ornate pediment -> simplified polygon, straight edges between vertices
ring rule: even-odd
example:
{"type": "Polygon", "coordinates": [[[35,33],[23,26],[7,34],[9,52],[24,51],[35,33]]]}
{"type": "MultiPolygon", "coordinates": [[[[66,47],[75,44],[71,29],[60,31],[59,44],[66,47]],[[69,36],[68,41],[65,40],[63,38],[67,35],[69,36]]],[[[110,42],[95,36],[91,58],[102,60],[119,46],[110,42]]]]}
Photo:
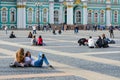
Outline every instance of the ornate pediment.
{"type": "Polygon", "coordinates": [[[75,0],[74,4],[80,4],[81,2],[81,0],[75,0]]]}

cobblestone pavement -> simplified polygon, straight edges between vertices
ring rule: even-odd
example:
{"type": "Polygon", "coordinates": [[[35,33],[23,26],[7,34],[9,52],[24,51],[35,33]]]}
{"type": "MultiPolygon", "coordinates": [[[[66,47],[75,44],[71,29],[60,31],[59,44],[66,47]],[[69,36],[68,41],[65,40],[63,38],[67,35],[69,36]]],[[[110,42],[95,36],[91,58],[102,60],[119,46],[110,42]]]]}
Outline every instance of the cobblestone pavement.
{"type": "Polygon", "coordinates": [[[79,46],[77,42],[79,38],[84,38],[82,37],[89,38],[89,36],[92,36],[96,40],[98,35],[102,35],[104,32],[109,39],[109,32],[107,31],[95,31],[97,32],[89,31],[84,31],[80,30],[78,34],[74,34],[74,32],[72,31],[68,31],[64,32],[63,31],[61,35],[57,34],[58,35],[53,35],[52,32],[47,32],[37,31],[36,37],[37,36],[42,35],[44,42],[47,45],[45,46],[31,46],[30,42],[31,40],[32,39],[28,39],[27,36],[30,30],[23,30],[25,31],[19,30],[14,30],[14,34],[15,33],[17,38],[13,39],[11,39],[10,40],[9,35],[11,31],[8,31],[8,33],[6,36],[5,31],[0,30],[0,80],[120,80],[120,34],[119,36],[120,31],[114,30],[115,37],[116,38],[112,39],[116,41],[116,44],[112,44],[108,45],[111,47],[107,48],[97,48],[91,49],[86,46],[79,46]],[[13,60],[14,62],[15,52],[21,47],[25,49],[25,51],[29,50],[36,59],[37,57],[37,56],[40,51],[46,54],[50,63],[56,68],[54,69],[49,68],[44,64],[45,65],[41,68],[30,67],[26,68],[10,68],[9,65],[13,60]]]}

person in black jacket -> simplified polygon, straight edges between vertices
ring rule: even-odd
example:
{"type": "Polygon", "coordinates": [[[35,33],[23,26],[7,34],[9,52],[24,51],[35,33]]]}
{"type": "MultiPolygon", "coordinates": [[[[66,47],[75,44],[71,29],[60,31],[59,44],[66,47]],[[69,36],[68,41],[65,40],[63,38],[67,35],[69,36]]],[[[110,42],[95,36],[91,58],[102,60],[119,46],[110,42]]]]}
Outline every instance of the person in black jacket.
{"type": "Polygon", "coordinates": [[[111,24],[109,28],[110,38],[114,38],[114,34],[113,31],[114,29],[112,25],[111,24]]]}
{"type": "Polygon", "coordinates": [[[96,46],[97,48],[101,48],[102,46],[102,40],[101,36],[98,36],[98,38],[96,42],[96,46]]]}
{"type": "Polygon", "coordinates": [[[13,31],[12,31],[9,37],[10,38],[16,38],[16,37],[13,31]]]}
{"type": "Polygon", "coordinates": [[[88,41],[86,38],[81,38],[78,40],[79,46],[84,45],[85,46],[88,41]]]}

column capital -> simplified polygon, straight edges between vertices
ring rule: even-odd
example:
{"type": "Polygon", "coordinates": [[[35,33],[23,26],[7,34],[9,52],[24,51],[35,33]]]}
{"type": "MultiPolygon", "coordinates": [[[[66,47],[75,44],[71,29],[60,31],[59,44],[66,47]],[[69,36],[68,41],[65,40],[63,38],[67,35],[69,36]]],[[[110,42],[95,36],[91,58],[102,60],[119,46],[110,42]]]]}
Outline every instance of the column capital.
{"type": "Polygon", "coordinates": [[[17,8],[25,8],[27,6],[25,5],[17,5],[17,8]]]}
{"type": "Polygon", "coordinates": [[[106,4],[111,4],[111,2],[112,1],[108,0],[106,2],[106,4]]]}
{"type": "Polygon", "coordinates": [[[111,8],[109,7],[107,7],[106,10],[111,10],[111,8]]]}

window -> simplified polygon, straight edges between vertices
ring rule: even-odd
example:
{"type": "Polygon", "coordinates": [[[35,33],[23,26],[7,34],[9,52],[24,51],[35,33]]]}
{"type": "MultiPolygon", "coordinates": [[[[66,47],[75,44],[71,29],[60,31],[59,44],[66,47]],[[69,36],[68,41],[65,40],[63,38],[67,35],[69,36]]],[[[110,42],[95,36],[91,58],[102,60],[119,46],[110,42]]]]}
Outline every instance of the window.
{"type": "Polygon", "coordinates": [[[92,19],[92,10],[89,10],[88,13],[88,23],[91,23],[92,19]]]}
{"type": "Polygon", "coordinates": [[[40,10],[36,9],[36,21],[37,23],[41,21],[39,20],[40,18],[40,10]]]}
{"type": "Polygon", "coordinates": [[[55,10],[54,13],[54,23],[57,24],[59,23],[59,14],[58,10],[55,10]]]}
{"type": "Polygon", "coordinates": [[[98,21],[98,13],[96,11],[94,14],[94,22],[97,23],[98,21]]]}
{"type": "Polygon", "coordinates": [[[118,0],[113,0],[114,2],[112,3],[117,4],[118,2],[118,0]]]}
{"type": "Polygon", "coordinates": [[[76,13],[76,23],[81,23],[81,13],[82,12],[78,11],[76,13]]]}
{"type": "Polygon", "coordinates": [[[48,22],[48,10],[45,8],[43,11],[43,21],[44,23],[48,22]]]}
{"type": "Polygon", "coordinates": [[[59,2],[59,0],[54,0],[54,2],[59,2]]]}
{"type": "Polygon", "coordinates": [[[100,12],[100,22],[102,25],[105,21],[104,20],[104,15],[105,13],[102,9],[100,12]]]}
{"type": "Polygon", "coordinates": [[[114,11],[114,22],[117,23],[118,21],[118,12],[116,11],[114,11]]]}
{"type": "Polygon", "coordinates": [[[6,8],[3,8],[2,11],[2,16],[1,14],[2,18],[2,22],[7,22],[7,16],[8,18],[7,14],[8,12],[6,8]]]}
{"type": "Polygon", "coordinates": [[[28,22],[28,23],[32,23],[33,21],[33,12],[32,8],[29,8],[28,11],[28,17],[27,15],[28,19],[27,18],[28,22]]]}
{"type": "Polygon", "coordinates": [[[104,3],[104,0],[100,0],[100,3],[104,3]]]}
{"type": "Polygon", "coordinates": [[[95,3],[99,2],[97,1],[99,0],[95,0],[95,3]]]}
{"type": "Polygon", "coordinates": [[[15,20],[16,16],[16,10],[12,8],[11,10],[10,8],[10,22],[15,22],[16,18],[15,20]]]}

